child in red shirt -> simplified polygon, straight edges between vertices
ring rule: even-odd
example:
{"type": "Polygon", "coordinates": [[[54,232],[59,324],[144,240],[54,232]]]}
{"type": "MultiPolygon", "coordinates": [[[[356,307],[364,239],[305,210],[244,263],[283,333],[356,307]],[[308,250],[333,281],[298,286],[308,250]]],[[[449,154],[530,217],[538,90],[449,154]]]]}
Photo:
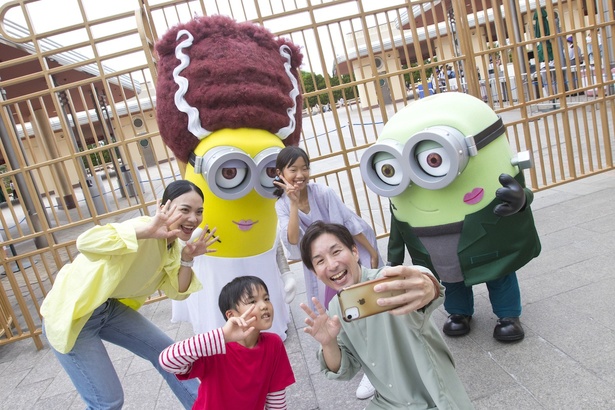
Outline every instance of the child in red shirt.
{"type": "Polygon", "coordinates": [[[274,313],[266,285],[260,278],[252,276],[242,276],[235,279],[223,287],[219,299],[219,308],[228,321],[223,327],[176,343],[168,347],[160,354],[159,359],[162,368],[174,374],[181,380],[198,378],[201,382],[193,409],[235,409],[240,410],[287,409],[285,389],[296,381],[283,342],[277,334],[264,332],[272,327],[274,313]]]}

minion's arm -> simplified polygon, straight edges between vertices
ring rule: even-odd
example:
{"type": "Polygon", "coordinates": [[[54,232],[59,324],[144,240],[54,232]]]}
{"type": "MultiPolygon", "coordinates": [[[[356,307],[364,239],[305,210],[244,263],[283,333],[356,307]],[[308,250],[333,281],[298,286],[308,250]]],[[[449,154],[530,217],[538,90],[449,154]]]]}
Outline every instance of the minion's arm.
{"type": "Polygon", "coordinates": [[[404,261],[405,255],[405,244],[401,234],[397,226],[397,222],[395,218],[391,208],[391,224],[390,235],[388,244],[387,257],[388,262],[387,265],[391,266],[395,266],[402,265],[404,261]]]}
{"type": "Polygon", "coordinates": [[[503,186],[496,191],[496,197],[503,202],[494,207],[494,213],[499,216],[509,216],[522,211],[533,201],[533,193],[528,189],[523,187],[518,181],[508,174],[500,174],[499,181],[503,186]]]}

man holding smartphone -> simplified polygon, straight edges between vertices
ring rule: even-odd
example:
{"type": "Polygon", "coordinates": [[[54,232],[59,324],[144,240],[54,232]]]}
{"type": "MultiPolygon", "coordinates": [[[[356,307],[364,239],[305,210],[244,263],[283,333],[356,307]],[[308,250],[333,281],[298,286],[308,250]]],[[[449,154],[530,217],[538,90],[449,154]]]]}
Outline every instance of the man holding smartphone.
{"type": "Polygon", "coordinates": [[[427,268],[402,266],[368,269],[360,265],[357,249],[351,234],[343,225],[318,222],[313,223],[307,230],[301,242],[301,254],[303,263],[326,285],[337,290],[380,277],[398,276],[398,280],[380,283],[374,286],[374,292],[390,295],[391,291],[403,289],[405,292],[396,296],[382,297],[377,300],[377,305],[394,307],[388,312],[372,315],[359,320],[341,321],[342,312],[337,297],[330,301],[328,314],[318,300],[314,300],[316,312],[301,303],[302,308],[307,314],[305,331],[322,345],[318,355],[322,369],[328,379],[349,380],[362,368],[377,390],[367,409],[381,408],[394,409],[423,408],[454,409],[473,409],[472,404],[455,370],[452,356],[437,328],[430,319],[431,313],[443,303],[444,289],[427,268]]]}

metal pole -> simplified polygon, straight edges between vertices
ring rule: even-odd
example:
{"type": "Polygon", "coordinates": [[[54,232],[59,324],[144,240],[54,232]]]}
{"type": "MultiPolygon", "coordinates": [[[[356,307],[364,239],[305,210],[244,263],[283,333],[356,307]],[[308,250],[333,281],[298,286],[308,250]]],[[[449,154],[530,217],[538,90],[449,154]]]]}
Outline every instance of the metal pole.
{"type": "MultiPolygon", "coordinates": [[[[15,177],[23,206],[26,210],[35,232],[43,232],[43,228],[26,183],[24,173],[17,173],[15,177]]],[[[0,139],[7,155],[6,159],[13,170],[20,169],[18,158],[15,152],[6,126],[0,116],[0,139]]],[[[7,116],[10,120],[12,128],[17,138],[17,144],[23,154],[24,150],[15,125],[10,109],[5,107],[7,116]]],[[[37,249],[47,248],[49,244],[45,236],[39,236],[33,239],[37,249]]],[[[32,185],[36,191],[37,197],[40,202],[40,208],[44,211],[45,207],[40,194],[34,180],[29,173],[27,174],[31,179],[32,185]]],[[[4,89],[0,88],[0,101],[6,101],[6,93],[4,89]]],[[[48,226],[52,226],[45,212],[44,215],[48,226]]]]}
{"type": "MultiPolygon", "coordinates": [[[[107,104],[103,95],[98,95],[98,90],[96,89],[97,96],[90,92],[96,114],[102,130],[102,134],[107,144],[116,142],[112,126],[104,117],[101,112],[101,109],[107,104]],[[107,134],[104,124],[107,124],[107,129],[109,130],[109,134],[107,134]],[[100,100],[96,100],[98,96],[100,100]]],[[[122,173],[121,167],[118,162],[118,158],[122,163],[124,167],[126,164],[118,147],[115,147],[115,155],[110,155],[111,159],[113,163],[117,178],[121,196],[124,198],[129,196],[126,191],[126,182],[122,173]]]]}
{"type": "MultiPolygon", "coordinates": [[[[459,47],[459,42],[456,23],[454,12],[452,5],[448,10],[448,19],[453,39],[454,48],[455,52],[455,58],[461,55],[459,47]]],[[[459,82],[462,83],[461,73],[465,73],[465,69],[464,65],[463,60],[457,62],[455,69],[455,75],[459,78],[459,82]]],[[[463,84],[461,84],[462,90],[463,92],[463,84]]]]}
{"type": "MultiPolygon", "coordinates": [[[[606,51],[608,52],[608,56],[606,55],[601,55],[601,62],[603,58],[604,59],[608,58],[608,70],[607,77],[612,79],[613,73],[612,75],[611,71],[615,66],[615,51],[612,46],[612,27],[613,26],[609,25],[604,28],[605,33],[600,33],[601,37],[602,45],[602,50],[599,50],[599,53],[602,54],[606,45],[606,51]],[[605,36],[602,34],[606,34],[605,36]]],[[[609,13],[612,13],[612,9],[609,0],[603,0],[603,7],[604,21],[610,21],[609,13]]],[[[615,94],[615,86],[610,86],[607,92],[609,96],[615,94]]],[[[594,51],[594,55],[596,54],[594,51]]]]}
{"type": "MultiPolygon", "coordinates": [[[[521,43],[523,40],[517,13],[518,5],[518,0],[509,0],[509,5],[512,12],[511,20],[513,27],[513,33],[516,43],[521,43]]],[[[526,63],[526,59],[527,55],[524,47],[520,47],[516,47],[517,56],[521,70],[521,74],[522,82],[526,82],[527,78],[526,63]]]]}
{"type": "MultiPolygon", "coordinates": [[[[62,107],[61,114],[64,119],[67,126],[67,130],[74,148],[75,152],[80,152],[80,145],[77,140],[73,127],[78,127],[79,125],[77,116],[76,116],[68,99],[67,91],[60,91],[56,93],[61,107],[62,107]],[[72,117],[73,126],[69,125],[71,124],[68,114],[72,117]],[[68,113],[64,111],[68,109],[68,113]]],[[[85,166],[82,160],[78,160],[81,170],[83,175],[87,177],[87,171],[85,166]]],[[[88,170],[94,175],[93,169],[88,170]]],[[[84,152],[88,147],[83,147],[84,152]]]]}

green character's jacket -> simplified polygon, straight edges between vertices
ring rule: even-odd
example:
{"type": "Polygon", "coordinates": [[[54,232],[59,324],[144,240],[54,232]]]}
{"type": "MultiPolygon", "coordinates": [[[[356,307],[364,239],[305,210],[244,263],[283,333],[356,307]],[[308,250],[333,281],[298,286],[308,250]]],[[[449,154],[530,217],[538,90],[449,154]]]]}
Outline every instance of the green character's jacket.
{"type": "MultiPolygon", "coordinates": [[[[466,216],[464,220],[457,250],[465,284],[469,286],[497,279],[515,271],[540,254],[541,246],[529,205],[533,199],[533,194],[529,189],[525,188],[527,202],[523,210],[511,216],[501,217],[493,213],[494,207],[501,202],[498,198],[480,211],[466,216]]],[[[392,218],[387,260],[393,265],[402,264],[404,259],[404,243],[412,259],[412,264],[426,266],[437,275],[429,254],[412,228],[408,223],[397,220],[392,211],[392,218]]],[[[524,175],[520,173],[514,178],[524,186],[524,175]]]]}

